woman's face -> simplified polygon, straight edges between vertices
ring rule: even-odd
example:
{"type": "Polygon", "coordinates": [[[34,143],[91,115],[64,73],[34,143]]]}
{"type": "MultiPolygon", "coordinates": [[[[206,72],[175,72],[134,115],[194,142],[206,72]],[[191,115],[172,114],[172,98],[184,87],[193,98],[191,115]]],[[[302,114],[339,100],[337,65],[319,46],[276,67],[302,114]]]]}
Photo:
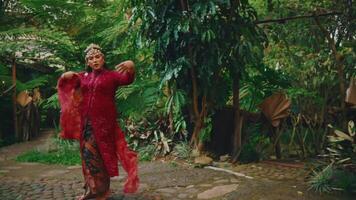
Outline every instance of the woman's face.
{"type": "Polygon", "coordinates": [[[92,55],[91,55],[87,58],[87,62],[88,66],[92,68],[92,70],[96,70],[104,68],[103,67],[105,62],[104,57],[101,53],[96,53],[92,55]]]}

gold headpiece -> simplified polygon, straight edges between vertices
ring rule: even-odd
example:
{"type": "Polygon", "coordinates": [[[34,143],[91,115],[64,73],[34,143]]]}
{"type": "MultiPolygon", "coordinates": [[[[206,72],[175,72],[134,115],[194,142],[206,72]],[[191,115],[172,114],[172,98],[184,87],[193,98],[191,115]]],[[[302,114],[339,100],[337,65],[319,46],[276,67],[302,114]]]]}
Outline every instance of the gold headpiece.
{"type": "Polygon", "coordinates": [[[101,47],[98,45],[92,43],[92,44],[89,45],[84,52],[86,53],[85,58],[86,61],[88,57],[95,54],[99,54],[103,55],[103,53],[101,51],[101,47]]]}

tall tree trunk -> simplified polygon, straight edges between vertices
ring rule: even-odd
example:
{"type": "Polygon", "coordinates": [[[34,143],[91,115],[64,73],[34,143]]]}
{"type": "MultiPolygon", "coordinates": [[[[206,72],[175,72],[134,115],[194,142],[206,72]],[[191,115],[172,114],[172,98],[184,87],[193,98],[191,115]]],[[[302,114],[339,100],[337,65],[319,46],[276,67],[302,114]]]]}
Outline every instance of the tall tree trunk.
{"type": "MultiPolygon", "coordinates": [[[[191,65],[190,76],[191,74],[192,84],[192,93],[194,120],[194,128],[191,139],[190,144],[196,149],[200,151],[203,149],[203,144],[199,139],[199,137],[200,133],[204,126],[204,121],[207,115],[207,100],[206,94],[203,95],[201,99],[201,106],[200,104],[201,109],[199,111],[199,98],[198,83],[198,79],[196,75],[196,66],[193,60],[192,46],[188,46],[188,57],[190,61],[191,65]]],[[[189,10],[189,2],[186,0],[179,0],[180,5],[183,12],[188,12],[189,10]]]]}
{"type": "Polygon", "coordinates": [[[277,159],[281,159],[282,158],[280,142],[280,134],[281,134],[280,130],[280,126],[276,127],[272,127],[272,131],[271,129],[272,134],[272,138],[274,146],[275,154],[277,159]]]}
{"type": "Polygon", "coordinates": [[[12,65],[12,82],[14,86],[13,91],[12,100],[13,98],[13,117],[14,125],[15,139],[18,140],[19,140],[19,133],[17,125],[17,107],[16,90],[16,60],[17,59],[13,58],[12,65]]]}
{"type": "Polygon", "coordinates": [[[269,13],[273,11],[273,4],[272,0],[267,0],[267,10],[269,13]]]}
{"type": "Polygon", "coordinates": [[[199,92],[198,91],[197,78],[195,72],[195,68],[193,64],[192,66],[191,72],[192,86],[192,97],[193,103],[194,123],[194,128],[190,143],[192,144],[194,148],[198,149],[200,152],[203,148],[203,144],[199,140],[199,136],[202,129],[204,125],[204,120],[207,114],[207,108],[206,95],[204,95],[201,99],[201,108],[199,111],[199,100],[198,96],[199,92]]]}
{"type": "Polygon", "coordinates": [[[236,163],[241,152],[242,146],[241,137],[241,133],[243,121],[243,118],[240,112],[240,108],[239,95],[240,97],[239,91],[240,81],[240,77],[239,75],[233,77],[233,102],[234,124],[233,141],[233,145],[232,162],[236,163]]]}
{"type": "MultiPolygon", "coordinates": [[[[242,140],[241,133],[243,121],[243,118],[240,111],[240,104],[239,99],[240,95],[239,91],[240,83],[240,73],[237,73],[233,72],[233,78],[232,76],[233,81],[233,85],[232,90],[233,88],[233,125],[234,123],[233,132],[233,140],[232,148],[233,146],[232,156],[232,160],[230,160],[234,163],[236,163],[238,159],[241,152],[242,146],[242,140]]],[[[236,0],[231,2],[231,6],[230,13],[229,17],[232,19],[235,15],[234,13],[238,8],[240,4],[240,0],[236,0]]]]}
{"type": "MultiPolygon", "coordinates": [[[[168,116],[169,124],[169,128],[168,126],[170,134],[173,134],[174,132],[174,126],[173,113],[173,109],[174,103],[173,99],[172,99],[172,103],[170,107],[169,106],[168,116]]],[[[172,98],[173,98],[172,85],[171,86],[170,81],[167,81],[167,91],[168,99],[172,98]]]]}
{"type": "Polygon", "coordinates": [[[345,99],[346,95],[345,82],[344,66],[343,62],[344,56],[340,54],[337,50],[336,44],[334,39],[331,36],[331,35],[328,30],[325,29],[320,22],[320,21],[317,16],[316,18],[315,16],[315,21],[317,25],[321,31],[324,35],[328,42],[328,44],[331,50],[334,57],[336,66],[338,73],[339,82],[340,98],[340,105],[342,112],[342,121],[345,127],[343,128],[346,128],[346,108],[345,99]]]}

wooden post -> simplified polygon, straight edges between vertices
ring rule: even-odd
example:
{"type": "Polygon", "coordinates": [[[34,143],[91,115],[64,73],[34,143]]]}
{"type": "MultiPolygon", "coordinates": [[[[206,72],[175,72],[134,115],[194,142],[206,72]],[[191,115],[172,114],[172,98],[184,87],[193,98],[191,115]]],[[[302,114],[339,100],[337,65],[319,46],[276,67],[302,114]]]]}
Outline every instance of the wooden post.
{"type": "Polygon", "coordinates": [[[12,94],[13,100],[13,117],[14,125],[15,139],[16,141],[19,140],[18,130],[17,123],[17,107],[16,90],[16,61],[15,56],[12,61],[12,82],[14,86],[13,91],[13,96],[12,94]]]}

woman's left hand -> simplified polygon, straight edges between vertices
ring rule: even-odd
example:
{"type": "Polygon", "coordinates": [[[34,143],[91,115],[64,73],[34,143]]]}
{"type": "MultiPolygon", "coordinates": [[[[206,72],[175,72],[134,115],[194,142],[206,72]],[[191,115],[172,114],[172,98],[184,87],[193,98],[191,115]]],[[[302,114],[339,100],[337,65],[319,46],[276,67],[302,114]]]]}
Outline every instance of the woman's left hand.
{"type": "Polygon", "coordinates": [[[123,73],[123,72],[127,72],[131,74],[135,73],[135,65],[133,61],[129,60],[128,60],[126,61],[125,61],[115,66],[115,68],[118,72],[123,73]]]}

